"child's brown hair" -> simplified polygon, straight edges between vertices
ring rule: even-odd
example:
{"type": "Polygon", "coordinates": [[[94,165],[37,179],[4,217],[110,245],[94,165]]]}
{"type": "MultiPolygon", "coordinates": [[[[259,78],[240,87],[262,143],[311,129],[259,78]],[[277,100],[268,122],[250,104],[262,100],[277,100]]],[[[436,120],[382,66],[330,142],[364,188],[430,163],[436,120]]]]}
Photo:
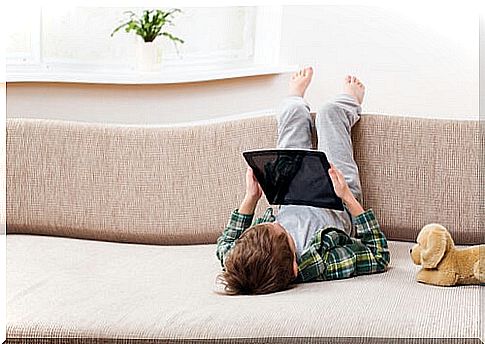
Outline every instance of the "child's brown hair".
{"type": "Polygon", "coordinates": [[[280,291],[288,288],[288,287],[295,278],[293,267],[295,257],[288,240],[288,236],[284,233],[275,233],[270,223],[262,223],[254,226],[246,230],[238,239],[226,258],[225,263],[225,270],[220,276],[225,287],[226,293],[234,295],[237,294],[263,294],[280,291]]]}

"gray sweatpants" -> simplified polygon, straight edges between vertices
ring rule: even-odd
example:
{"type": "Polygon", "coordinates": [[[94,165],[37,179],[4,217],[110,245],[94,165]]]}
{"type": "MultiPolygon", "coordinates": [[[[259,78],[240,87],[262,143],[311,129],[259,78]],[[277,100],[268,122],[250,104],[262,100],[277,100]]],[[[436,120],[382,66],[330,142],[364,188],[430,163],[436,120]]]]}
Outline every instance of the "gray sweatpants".
{"type": "MultiPolygon", "coordinates": [[[[353,125],[360,119],[361,107],[352,96],[345,94],[340,94],[332,101],[325,104],[317,113],[315,123],[318,140],[318,149],[326,154],[329,161],[335,165],[343,174],[353,195],[361,202],[362,194],[358,168],[353,157],[353,151],[350,133],[353,125]]],[[[294,236],[299,253],[304,250],[316,231],[324,226],[329,225],[339,228],[350,234],[352,227],[351,215],[346,211],[342,211],[299,205],[281,205],[275,219],[294,236]]],[[[311,139],[312,123],[308,104],[300,97],[292,96],[285,99],[277,119],[278,123],[278,135],[277,148],[297,148],[312,149],[311,139]]]]}

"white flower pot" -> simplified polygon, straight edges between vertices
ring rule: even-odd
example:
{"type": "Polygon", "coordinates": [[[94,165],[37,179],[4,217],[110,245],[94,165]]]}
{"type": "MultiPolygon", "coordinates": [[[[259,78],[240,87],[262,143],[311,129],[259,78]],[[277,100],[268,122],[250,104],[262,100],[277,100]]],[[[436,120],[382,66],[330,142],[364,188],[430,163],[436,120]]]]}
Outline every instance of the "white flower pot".
{"type": "Polygon", "coordinates": [[[161,67],[161,48],[159,42],[150,42],[138,41],[136,59],[137,57],[137,70],[143,72],[149,72],[160,71],[161,67]]]}

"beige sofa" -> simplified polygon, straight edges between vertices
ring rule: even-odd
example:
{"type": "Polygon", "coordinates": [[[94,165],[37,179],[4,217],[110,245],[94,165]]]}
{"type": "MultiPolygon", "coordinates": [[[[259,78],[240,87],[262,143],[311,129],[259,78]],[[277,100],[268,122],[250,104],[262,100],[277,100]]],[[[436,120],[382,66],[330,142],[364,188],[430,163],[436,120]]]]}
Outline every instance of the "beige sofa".
{"type": "MultiPolygon", "coordinates": [[[[352,131],[356,161],[360,169],[365,207],[374,209],[389,242],[391,261],[388,272],[342,280],[301,284],[287,291],[263,296],[224,296],[215,281],[221,267],[215,256],[215,242],[226,224],[231,210],[238,206],[243,197],[245,164],[241,152],[246,149],[274,147],[276,139],[276,121],[273,114],[260,117],[183,127],[132,126],[18,118],[7,119],[7,334],[10,342],[51,342],[129,342],[136,339],[165,343],[477,343],[484,332],[483,288],[476,286],[445,288],[419,284],[414,280],[418,268],[410,261],[409,250],[421,226],[437,221],[449,228],[458,245],[483,243],[483,221],[480,217],[480,139],[478,122],[425,119],[365,114],[352,131]]],[[[263,203],[256,208],[258,214],[268,205],[263,203]]]]}

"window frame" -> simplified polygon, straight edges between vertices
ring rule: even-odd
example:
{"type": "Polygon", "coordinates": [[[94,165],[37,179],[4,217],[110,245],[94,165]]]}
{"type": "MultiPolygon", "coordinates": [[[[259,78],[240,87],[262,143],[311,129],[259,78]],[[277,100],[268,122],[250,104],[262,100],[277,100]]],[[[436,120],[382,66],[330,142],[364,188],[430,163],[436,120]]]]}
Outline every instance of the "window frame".
{"type": "MultiPolygon", "coordinates": [[[[167,53],[162,67],[165,73],[153,72],[138,72],[135,65],[121,64],[107,65],[103,63],[90,63],[65,59],[47,59],[42,56],[42,9],[39,5],[37,19],[31,23],[31,54],[7,54],[7,82],[74,82],[97,83],[143,84],[188,82],[203,81],[248,76],[283,73],[294,70],[293,66],[281,66],[279,62],[281,34],[282,6],[256,6],[254,37],[244,28],[245,36],[243,49],[184,55],[184,62],[180,63],[175,53],[167,53]],[[118,75],[113,78],[113,71],[118,75]],[[247,59],[253,55],[252,61],[247,59]]],[[[248,9],[246,16],[250,13],[248,9]]]]}
{"type": "Polygon", "coordinates": [[[40,7],[35,7],[37,14],[32,19],[32,21],[29,21],[30,33],[30,53],[15,53],[5,54],[6,59],[5,59],[8,75],[9,66],[20,66],[24,67],[29,70],[40,68],[42,63],[41,52],[41,34],[42,16],[40,7]]]}

